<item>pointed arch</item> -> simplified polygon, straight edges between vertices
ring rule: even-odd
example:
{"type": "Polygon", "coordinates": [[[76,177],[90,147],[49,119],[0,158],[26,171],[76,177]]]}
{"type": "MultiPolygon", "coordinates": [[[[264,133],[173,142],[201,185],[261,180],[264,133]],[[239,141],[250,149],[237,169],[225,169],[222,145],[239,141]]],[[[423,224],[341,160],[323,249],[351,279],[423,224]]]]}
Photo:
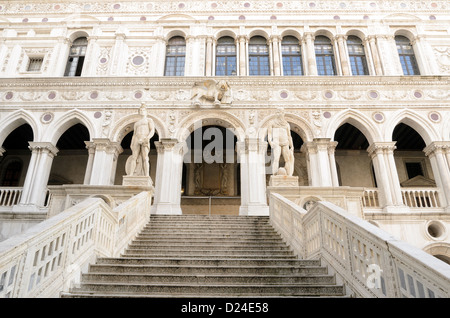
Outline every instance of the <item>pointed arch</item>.
{"type": "Polygon", "coordinates": [[[350,124],[360,130],[367,139],[370,145],[371,144],[376,141],[381,141],[382,137],[379,130],[371,120],[364,114],[358,111],[358,110],[351,109],[345,110],[339,113],[332,118],[329,124],[325,135],[333,141],[335,133],[339,127],[346,123],[350,124]]]}
{"type": "Polygon", "coordinates": [[[86,127],[89,133],[90,139],[94,138],[98,135],[96,132],[93,124],[86,114],[76,109],[75,109],[66,113],[60,118],[50,125],[46,131],[43,138],[44,141],[50,141],[55,146],[59,139],[65,131],[74,125],[80,123],[86,127]]]}
{"type": "Polygon", "coordinates": [[[426,120],[424,116],[412,110],[408,109],[404,109],[397,112],[390,118],[388,120],[385,125],[383,140],[386,141],[392,141],[392,135],[395,128],[398,124],[402,123],[407,125],[414,129],[422,138],[427,146],[432,142],[441,140],[435,130],[430,123],[426,120]]]}
{"type": "Polygon", "coordinates": [[[216,110],[205,112],[195,112],[187,117],[179,123],[179,128],[176,135],[179,141],[184,141],[196,127],[196,122],[207,120],[209,125],[217,125],[225,128],[232,129],[238,140],[239,141],[243,141],[245,138],[245,125],[239,118],[234,115],[230,113],[216,110]]]}
{"type": "Polygon", "coordinates": [[[40,127],[34,117],[30,112],[20,109],[7,117],[0,121],[0,146],[1,146],[10,133],[20,126],[24,124],[29,124],[33,132],[33,140],[35,141],[40,140],[42,133],[40,127]]]}

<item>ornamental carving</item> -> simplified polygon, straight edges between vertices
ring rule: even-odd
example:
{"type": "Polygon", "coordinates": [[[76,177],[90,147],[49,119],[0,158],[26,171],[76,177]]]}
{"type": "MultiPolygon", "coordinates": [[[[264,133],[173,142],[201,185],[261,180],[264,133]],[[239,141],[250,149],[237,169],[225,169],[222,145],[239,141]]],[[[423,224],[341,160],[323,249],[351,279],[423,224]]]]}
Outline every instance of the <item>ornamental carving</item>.
{"type": "Polygon", "coordinates": [[[192,90],[192,95],[191,99],[194,106],[200,106],[207,102],[211,102],[215,106],[219,106],[223,104],[232,104],[231,90],[227,82],[223,80],[218,81],[212,80],[206,80],[201,82],[196,82],[192,90]]]}

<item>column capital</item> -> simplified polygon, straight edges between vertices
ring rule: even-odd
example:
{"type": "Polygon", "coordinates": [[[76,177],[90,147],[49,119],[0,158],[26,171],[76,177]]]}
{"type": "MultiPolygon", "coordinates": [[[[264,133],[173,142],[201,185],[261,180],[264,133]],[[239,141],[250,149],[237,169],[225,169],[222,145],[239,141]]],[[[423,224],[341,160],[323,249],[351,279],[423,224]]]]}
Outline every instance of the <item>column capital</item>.
{"type": "Polygon", "coordinates": [[[396,148],[395,143],[396,145],[396,141],[392,141],[394,142],[373,142],[367,149],[368,154],[371,156],[377,155],[376,154],[393,152],[396,148]]]}
{"type": "Polygon", "coordinates": [[[432,142],[422,150],[424,151],[426,156],[432,156],[438,153],[446,153],[450,151],[450,141],[436,141],[432,142]]]}
{"type": "Polygon", "coordinates": [[[29,147],[28,147],[33,153],[46,152],[50,155],[52,156],[56,156],[59,150],[58,149],[56,146],[49,142],[29,142],[29,147]]]}
{"type": "Polygon", "coordinates": [[[123,152],[123,148],[121,147],[120,142],[114,142],[112,141],[108,138],[93,138],[92,141],[85,141],[86,147],[89,151],[93,150],[94,151],[104,151],[108,153],[115,153],[119,154],[123,152]]]}
{"type": "Polygon", "coordinates": [[[237,41],[246,43],[247,42],[249,41],[249,36],[247,35],[238,35],[236,38],[237,41]]]}
{"type": "Polygon", "coordinates": [[[273,43],[274,42],[281,42],[282,38],[281,35],[271,35],[269,39],[269,41],[273,43]]]}
{"type": "Polygon", "coordinates": [[[184,145],[185,143],[177,141],[179,140],[175,138],[161,138],[160,140],[155,142],[155,146],[158,153],[158,154],[163,153],[167,151],[180,151],[180,155],[184,153],[184,145]]]}
{"type": "Polygon", "coordinates": [[[301,151],[313,154],[315,154],[319,151],[323,151],[325,150],[330,153],[334,153],[334,151],[338,143],[339,142],[333,141],[332,142],[330,138],[314,138],[313,141],[306,142],[302,145],[301,150],[301,151]]]}
{"type": "Polygon", "coordinates": [[[342,34],[338,34],[334,36],[334,39],[337,41],[346,41],[348,37],[347,35],[342,34]]]}

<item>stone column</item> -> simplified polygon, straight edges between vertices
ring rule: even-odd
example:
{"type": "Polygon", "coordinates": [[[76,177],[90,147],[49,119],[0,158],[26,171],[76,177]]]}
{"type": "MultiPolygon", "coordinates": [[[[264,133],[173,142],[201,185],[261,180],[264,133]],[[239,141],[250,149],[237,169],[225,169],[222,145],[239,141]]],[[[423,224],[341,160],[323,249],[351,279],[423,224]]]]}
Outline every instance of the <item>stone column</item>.
{"type": "Polygon", "coordinates": [[[213,50],[213,38],[211,37],[207,37],[206,42],[206,55],[205,74],[207,76],[211,76],[213,73],[212,68],[213,50]]]}
{"type": "Polygon", "coordinates": [[[397,170],[395,164],[393,152],[395,149],[395,142],[375,142],[368,147],[367,151],[372,159],[378,186],[378,191],[380,199],[380,205],[387,211],[400,208],[405,208],[403,202],[397,170]]]}
{"type": "Polygon", "coordinates": [[[339,52],[339,59],[341,67],[342,73],[342,75],[346,76],[351,75],[349,63],[348,58],[348,52],[347,54],[346,44],[347,36],[343,35],[337,35],[335,38],[336,40],[339,52]]]}
{"type": "Polygon", "coordinates": [[[239,47],[239,76],[243,76],[247,75],[246,68],[247,70],[246,64],[247,66],[246,56],[248,55],[246,54],[247,48],[247,37],[245,36],[240,36],[238,37],[239,47]]]}
{"type": "Polygon", "coordinates": [[[185,148],[185,142],[178,142],[177,139],[164,138],[155,143],[158,154],[156,173],[154,203],[152,209],[152,214],[182,214],[180,205],[183,159],[185,148]]]}
{"type": "Polygon", "coordinates": [[[446,208],[447,211],[450,211],[450,142],[446,141],[436,141],[431,143],[426,147],[424,149],[425,155],[429,157],[432,167],[437,186],[439,189],[440,194],[439,198],[441,206],[446,208]]]}
{"type": "Polygon", "coordinates": [[[330,138],[316,138],[311,142],[307,142],[302,145],[302,151],[306,152],[308,160],[309,166],[308,165],[309,171],[308,171],[310,178],[311,186],[322,187],[338,186],[338,182],[336,166],[334,158],[334,150],[338,142],[330,142],[330,138]]]}
{"type": "Polygon", "coordinates": [[[89,156],[85,179],[85,184],[94,185],[110,185],[114,184],[114,179],[118,156],[123,150],[119,142],[112,142],[107,138],[94,138],[92,142],[85,142],[89,151],[89,156]]]}
{"type": "Polygon", "coordinates": [[[29,147],[32,153],[25,180],[21,199],[19,205],[21,210],[25,209],[29,211],[36,211],[41,207],[43,207],[47,189],[47,185],[51,169],[53,158],[57,155],[58,150],[51,142],[29,142],[29,147]]]}
{"type": "Polygon", "coordinates": [[[266,180],[265,157],[267,146],[267,142],[264,142],[256,138],[246,138],[245,141],[237,142],[237,150],[240,162],[241,176],[241,205],[239,215],[269,215],[269,208],[267,204],[266,191],[266,180]]]}
{"type": "Polygon", "coordinates": [[[317,68],[315,56],[314,39],[314,34],[309,32],[304,34],[304,38],[306,49],[306,55],[308,75],[317,75],[317,68]]]}
{"type": "Polygon", "coordinates": [[[376,42],[376,37],[374,36],[369,36],[365,39],[365,43],[369,43],[370,51],[376,75],[383,75],[383,70],[376,42]]]}
{"type": "Polygon", "coordinates": [[[280,52],[280,48],[279,46],[281,41],[280,36],[276,35],[275,35],[271,37],[272,46],[273,54],[273,71],[274,69],[273,75],[278,76],[282,75],[281,74],[281,69],[280,52]]]}

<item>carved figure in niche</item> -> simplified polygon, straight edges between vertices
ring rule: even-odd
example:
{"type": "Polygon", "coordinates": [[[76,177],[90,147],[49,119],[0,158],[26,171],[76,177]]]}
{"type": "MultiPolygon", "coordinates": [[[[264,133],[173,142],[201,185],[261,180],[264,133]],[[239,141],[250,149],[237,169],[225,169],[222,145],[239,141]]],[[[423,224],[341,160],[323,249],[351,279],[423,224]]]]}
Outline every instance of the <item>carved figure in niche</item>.
{"type": "Polygon", "coordinates": [[[231,104],[231,95],[230,88],[226,81],[222,80],[218,81],[212,80],[206,80],[202,82],[197,82],[194,84],[192,97],[191,98],[193,105],[198,106],[202,105],[201,99],[209,101],[213,101],[214,106],[218,106],[221,104],[231,104]]]}
{"type": "Polygon", "coordinates": [[[130,146],[132,154],[128,159],[126,165],[126,172],[128,176],[149,176],[149,159],[148,155],[150,150],[150,140],[153,136],[155,132],[155,127],[154,123],[152,119],[147,117],[147,110],[144,104],[142,104],[139,110],[139,114],[141,115],[141,119],[137,121],[134,125],[134,130],[130,146]]]}
{"type": "Polygon", "coordinates": [[[272,171],[273,175],[285,175],[292,176],[294,169],[294,156],[293,141],[290,132],[290,125],[286,120],[284,116],[284,111],[279,108],[276,118],[271,121],[268,128],[268,141],[272,149],[273,156],[272,171]],[[282,154],[285,164],[284,168],[280,168],[279,164],[281,156],[282,154]]]}

